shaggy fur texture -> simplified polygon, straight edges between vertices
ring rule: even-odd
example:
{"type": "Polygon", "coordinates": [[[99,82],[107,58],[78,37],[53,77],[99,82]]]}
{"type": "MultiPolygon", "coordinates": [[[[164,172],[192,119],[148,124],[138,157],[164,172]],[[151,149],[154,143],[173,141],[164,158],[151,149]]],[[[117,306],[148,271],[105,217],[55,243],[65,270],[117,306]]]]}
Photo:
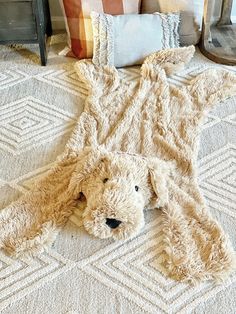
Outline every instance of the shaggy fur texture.
{"type": "Polygon", "coordinates": [[[144,224],[144,208],[158,208],[168,203],[168,190],[166,184],[166,177],[168,172],[164,162],[155,158],[141,158],[137,156],[124,153],[114,152],[107,152],[103,149],[90,148],[85,150],[81,157],[70,182],[71,188],[69,189],[74,189],[74,195],[78,195],[82,193],[86,200],[86,206],[83,215],[84,226],[88,232],[100,238],[106,238],[111,237],[115,239],[127,238],[136,234],[144,224]],[[115,219],[121,222],[118,228],[109,228],[106,222],[106,218],[115,219]]]}
{"type": "Polygon", "coordinates": [[[111,237],[118,239],[132,236],[139,231],[144,222],[143,208],[161,208],[163,213],[163,250],[165,254],[163,265],[169,276],[178,280],[195,282],[199,280],[222,279],[235,268],[235,255],[226,235],[216,221],[212,219],[206,207],[197,183],[196,162],[200,129],[206,114],[214,104],[236,93],[236,77],[227,71],[210,69],[200,74],[187,86],[180,88],[170,87],[166,75],[179,71],[191,58],[194,52],[194,47],[167,50],[156,53],[147,58],[141,68],[141,77],[138,83],[127,83],[121,80],[115,68],[106,66],[98,68],[88,61],[79,61],[76,66],[78,74],[90,90],[83,112],[63,155],[58,158],[56,166],[39,181],[32,190],[19,200],[0,212],[0,247],[10,254],[15,255],[40,252],[53,242],[58,231],[65,223],[79,202],[83,202],[85,208],[83,217],[85,228],[92,234],[101,238],[111,237]],[[119,227],[113,229],[106,225],[106,218],[121,220],[119,227]]]}

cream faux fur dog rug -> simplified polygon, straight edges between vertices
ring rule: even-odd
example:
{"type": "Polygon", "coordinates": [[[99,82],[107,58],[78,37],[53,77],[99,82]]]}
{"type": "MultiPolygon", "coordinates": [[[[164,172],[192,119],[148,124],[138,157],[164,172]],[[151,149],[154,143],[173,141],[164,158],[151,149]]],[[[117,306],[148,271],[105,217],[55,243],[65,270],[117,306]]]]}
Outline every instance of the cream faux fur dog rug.
{"type": "MultiPolygon", "coordinates": [[[[59,156],[55,167],[49,171],[45,177],[38,182],[30,192],[0,212],[0,246],[5,252],[14,256],[39,253],[52,244],[60,228],[64,225],[76,206],[80,203],[85,206],[84,223],[86,229],[95,236],[120,238],[135,234],[138,230],[134,225],[142,226],[142,213],[133,211],[132,204],[136,202],[138,207],[161,207],[163,212],[164,256],[163,265],[170,276],[178,280],[189,281],[212,279],[222,279],[235,268],[235,255],[226,235],[216,221],[211,218],[198,187],[196,165],[200,129],[206,114],[216,103],[236,93],[236,77],[227,71],[213,69],[205,71],[192,80],[190,84],[179,89],[170,87],[166,76],[180,70],[193,57],[194,47],[167,50],[156,53],[147,58],[141,68],[141,77],[138,84],[134,83],[127,84],[120,79],[115,68],[109,67],[98,68],[88,61],[79,61],[76,66],[78,74],[90,90],[84,110],[63,155],[59,156]],[[101,193],[105,191],[104,185],[110,177],[98,180],[100,173],[127,178],[127,184],[124,188],[124,194],[116,198],[127,204],[126,196],[130,197],[130,208],[119,209],[122,220],[118,229],[106,227],[107,219],[116,220],[116,208],[109,212],[109,204],[98,210],[101,193]],[[137,201],[132,191],[127,192],[130,184],[138,180],[141,186],[135,185],[135,191],[141,190],[137,201]]],[[[120,187],[113,182],[113,187],[109,185],[110,190],[120,187]]]]}

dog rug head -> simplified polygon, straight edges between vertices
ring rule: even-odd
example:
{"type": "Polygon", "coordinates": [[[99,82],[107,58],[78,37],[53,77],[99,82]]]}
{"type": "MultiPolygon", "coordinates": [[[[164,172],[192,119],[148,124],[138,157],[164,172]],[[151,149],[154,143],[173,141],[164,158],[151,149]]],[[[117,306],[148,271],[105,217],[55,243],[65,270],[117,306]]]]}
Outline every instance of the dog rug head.
{"type": "Polygon", "coordinates": [[[123,239],[134,235],[141,229],[144,224],[144,208],[156,208],[164,206],[168,199],[166,183],[167,168],[165,166],[164,162],[156,158],[143,158],[125,153],[114,153],[102,151],[98,149],[87,149],[83,155],[78,164],[75,172],[72,178],[71,183],[77,194],[83,195],[86,200],[86,207],[83,214],[83,221],[85,229],[91,234],[100,238],[106,238],[123,239]]]}

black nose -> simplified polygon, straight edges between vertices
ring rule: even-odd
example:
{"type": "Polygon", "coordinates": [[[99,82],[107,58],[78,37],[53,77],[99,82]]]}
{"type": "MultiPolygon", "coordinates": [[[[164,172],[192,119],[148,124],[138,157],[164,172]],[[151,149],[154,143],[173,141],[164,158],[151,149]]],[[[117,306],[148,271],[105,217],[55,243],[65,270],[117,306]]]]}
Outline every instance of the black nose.
{"type": "Polygon", "coordinates": [[[106,223],[110,228],[114,229],[118,227],[121,223],[121,221],[114,219],[108,218],[106,219],[106,223]]]}

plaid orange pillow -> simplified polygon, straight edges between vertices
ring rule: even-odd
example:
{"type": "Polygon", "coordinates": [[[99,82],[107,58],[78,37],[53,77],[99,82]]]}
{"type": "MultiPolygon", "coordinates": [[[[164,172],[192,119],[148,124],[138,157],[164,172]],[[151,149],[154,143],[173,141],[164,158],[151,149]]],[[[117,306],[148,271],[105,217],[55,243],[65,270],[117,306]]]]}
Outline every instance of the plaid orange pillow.
{"type": "Polygon", "coordinates": [[[61,0],[61,4],[64,14],[65,20],[68,36],[68,42],[69,48],[65,48],[60,54],[63,55],[75,57],[82,59],[85,58],[91,58],[93,54],[93,39],[92,26],[91,21],[90,14],[93,10],[99,13],[105,13],[115,15],[137,13],[139,13],[140,4],[141,0],[61,0]]]}

